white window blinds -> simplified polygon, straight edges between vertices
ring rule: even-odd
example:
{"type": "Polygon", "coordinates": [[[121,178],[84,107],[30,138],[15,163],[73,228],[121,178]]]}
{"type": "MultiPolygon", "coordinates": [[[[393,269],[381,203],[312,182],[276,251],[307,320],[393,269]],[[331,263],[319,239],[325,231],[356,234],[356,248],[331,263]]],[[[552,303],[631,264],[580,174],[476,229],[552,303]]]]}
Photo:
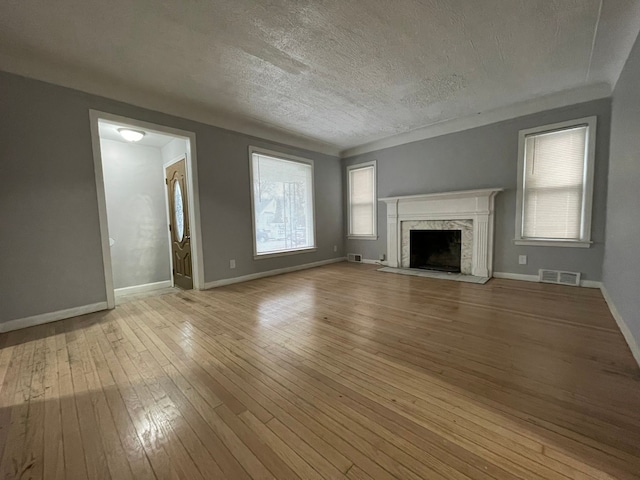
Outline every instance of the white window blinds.
{"type": "Polygon", "coordinates": [[[537,239],[580,240],[583,236],[583,219],[588,137],[588,125],[567,129],[525,136],[525,159],[524,166],[522,239],[537,239]]]}
{"type": "Polygon", "coordinates": [[[256,152],[251,154],[251,163],[253,184],[252,189],[253,208],[254,212],[255,250],[256,255],[272,254],[307,249],[315,247],[313,181],[313,164],[309,163],[276,157],[256,152]]]}
{"type": "Polygon", "coordinates": [[[349,170],[349,235],[356,236],[372,236],[376,235],[375,220],[375,165],[369,165],[362,167],[354,167],[349,170]]]}

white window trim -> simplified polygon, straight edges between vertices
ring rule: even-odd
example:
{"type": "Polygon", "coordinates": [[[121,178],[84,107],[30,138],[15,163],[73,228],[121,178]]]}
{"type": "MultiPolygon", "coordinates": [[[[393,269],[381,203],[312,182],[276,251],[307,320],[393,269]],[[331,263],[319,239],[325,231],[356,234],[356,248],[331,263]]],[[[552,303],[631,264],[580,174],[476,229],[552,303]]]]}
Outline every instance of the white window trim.
{"type": "Polygon", "coordinates": [[[377,164],[376,160],[347,166],[346,170],[347,192],[347,238],[350,240],[378,240],[377,229],[377,204],[378,200],[377,189],[377,164]],[[351,227],[351,209],[350,205],[351,193],[350,179],[349,176],[351,171],[363,168],[370,167],[373,166],[373,180],[374,190],[373,213],[373,235],[358,235],[350,234],[349,231],[351,227]]]}
{"type": "Polygon", "coordinates": [[[315,168],[313,160],[258,147],[253,146],[249,146],[249,171],[250,177],[251,213],[253,242],[253,254],[254,260],[314,252],[317,250],[316,237],[316,210],[315,187],[315,168]],[[254,197],[253,158],[254,153],[261,154],[290,161],[306,164],[311,166],[311,191],[313,219],[312,228],[312,246],[282,251],[277,251],[266,253],[258,253],[257,249],[255,209],[254,197]]]}
{"type": "Polygon", "coordinates": [[[592,206],[593,196],[593,185],[595,162],[595,152],[597,117],[592,116],[523,130],[519,132],[516,214],[516,229],[514,242],[516,245],[566,247],[588,248],[592,245],[591,236],[592,206]],[[587,154],[583,194],[582,227],[582,232],[580,240],[574,240],[534,238],[522,237],[522,225],[524,210],[524,174],[525,152],[525,138],[529,135],[576,127],[588,125],[587,154]]]}

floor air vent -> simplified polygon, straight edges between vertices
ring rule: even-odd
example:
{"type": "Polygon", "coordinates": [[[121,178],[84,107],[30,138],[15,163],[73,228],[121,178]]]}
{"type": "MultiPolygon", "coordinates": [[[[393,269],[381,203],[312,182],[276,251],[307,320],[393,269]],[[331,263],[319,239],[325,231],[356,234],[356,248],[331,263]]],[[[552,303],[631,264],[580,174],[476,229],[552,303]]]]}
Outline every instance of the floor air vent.
{"type": "Polygon", "coordinates": [[[349,262],[362,263],[362,255],[360,254],[356,254],[350,253],[347,255],[347,259],[349,262]]]}
{"type": "Polygon", "coordinates": [[[579,286],[581,274],[576,272],[557,271],[555,270],[539,269],[539,281],[546,283],[552,283],[575,286],[579,286]]]}

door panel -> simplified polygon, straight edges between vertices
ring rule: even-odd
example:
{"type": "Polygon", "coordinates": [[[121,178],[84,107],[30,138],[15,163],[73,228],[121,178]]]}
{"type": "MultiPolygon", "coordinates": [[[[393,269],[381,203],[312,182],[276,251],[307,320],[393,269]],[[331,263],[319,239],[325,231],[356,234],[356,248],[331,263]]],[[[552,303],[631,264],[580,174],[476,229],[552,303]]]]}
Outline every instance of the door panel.
{"type": "Polygon", "coordinates": [[[192,261],[188,210],[186,172],[186,163],[184,158],[165,169],[168,194],[171,241],[171,247],[174,283],[184,289],[193,289],[192,266],[192,261]]]}

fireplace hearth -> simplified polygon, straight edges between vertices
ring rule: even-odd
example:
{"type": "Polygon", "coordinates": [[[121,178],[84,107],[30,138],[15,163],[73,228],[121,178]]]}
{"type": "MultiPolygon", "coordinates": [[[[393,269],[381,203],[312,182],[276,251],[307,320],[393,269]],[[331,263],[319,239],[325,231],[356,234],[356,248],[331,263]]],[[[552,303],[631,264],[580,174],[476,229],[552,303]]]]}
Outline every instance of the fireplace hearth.
{"type": "Polygon", "coordinates": [[[462,235],[462,230],[410,230],[410,268],[415,268],[454,273],[461,273],[461,267],[462,235]]]}

